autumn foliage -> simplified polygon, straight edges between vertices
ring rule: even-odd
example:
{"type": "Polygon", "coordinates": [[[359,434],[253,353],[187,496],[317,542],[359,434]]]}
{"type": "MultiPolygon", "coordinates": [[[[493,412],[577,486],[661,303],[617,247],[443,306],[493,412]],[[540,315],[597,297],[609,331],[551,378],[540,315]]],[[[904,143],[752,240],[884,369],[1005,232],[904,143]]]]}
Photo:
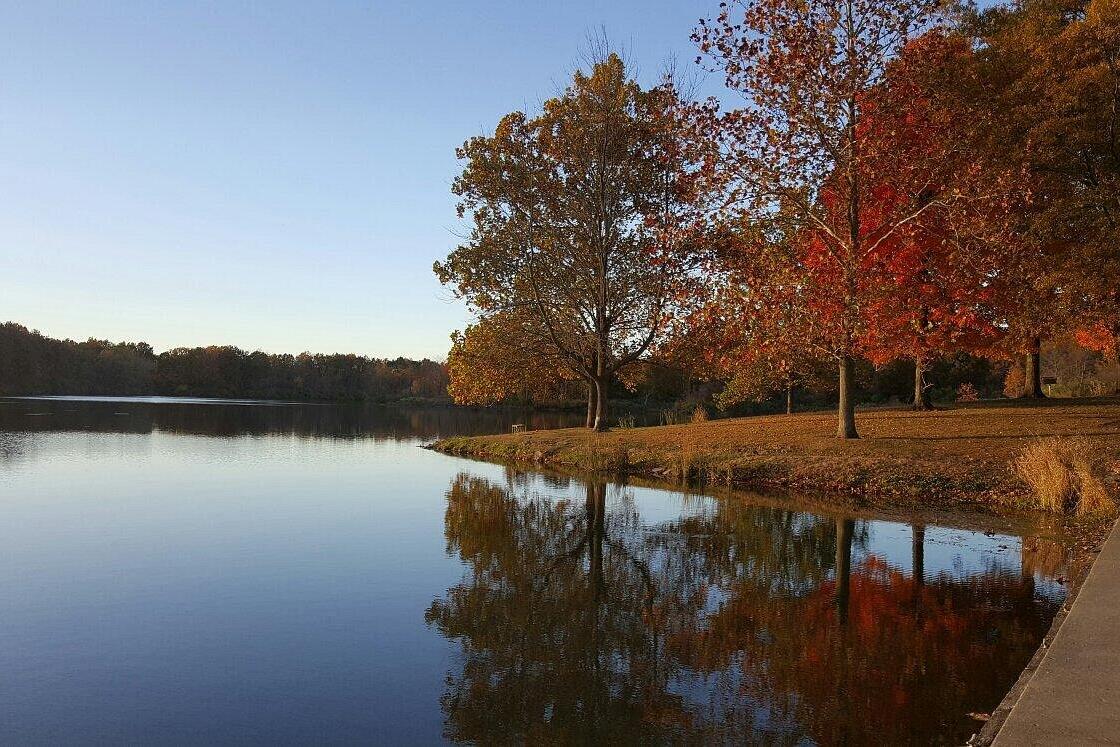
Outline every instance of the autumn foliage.
{"type": "Polygon", "coordinates": [[[539,115],[514,112],[503,117],[492,135],[471,138],[458,152],[466,166],[453,187],[460,200],[460,213],[473,223],[469,237],[434,270],[478,314],[481,324],[517,328],[517,334],[491,336],[492,346],[505,348],[496,354],[508,362],[520,355],[528,372],[549,368],[561,376],[585,381],[589,391],[589,426],[606,429],[608,387],[614,378],[640,363],[666,335],[676,312],[677,290],[689,281],[696,241],[698,195],[691,174],[694,143],[685,138],[678,113],[680,98],[670,78],[647,90],[628,77],[622,58],[610,53],[596,61],[591,72],[577,71],[565,92],[545,102],[539,115]]]}
{"type": "MultiPolygon", "coordinates": [[[[914,367],[914,408],[930,408],[928,370],[937,359],[963,353],[1013,361],[1018,395],[1041,397],[1042,342],[1060,335],[1120,361],[1120,7],[1115,0],[1036,0],[978,10],[907,0],[739,0],[722,4],[694,29],[698,64],[720,75],[734,107],[715,99],[690,103],[670,86],[642,91],[603,62],[534,120],[517,113],[503,120],[493,141],[471,141],[461,185],[475,222],[475,239],[441,266],[441,275],[477,304],[481,324],[456,341],[452,374],[458,400],[490,399],[550,382],[562,369],[605,397],[603,382],[626,367],[656,355],[720,385],[722,405],[791,392],[803,387],[831,387],[838,395],[838,437],[856,438],[854,375],[859,360],[882,367],[902,359],[914,367]],[[521,362],[504,354],[465,363],[468,338],[481,339],[498,308],[544,343],[523,345],[521,362]],[[609,78],[624,101],[628,156],[621,158],[594,107],[577,102],[609,78]],[[607,263],[573,251],[586,236],[615,238],[586,244],[607,263]],[[545,180],[532,171],[541,160],[555,163],[545,180]],[[593,174],[597,191],[589,208],[586,176],[593,174]],[[621,203],[629,207],[603,223],[621,203]]],[[[493,335],[493,344],[525,336],[493,335]]]]}
{"type": "Polygon", "coordinates": [[[457,403],[475,405],[489,405],[512,399],[533,402],[551,401],[562,396],[565,384],[573,378],[561,361],[555,360],[538,346],[533,332],[524,328],[523,320],[516,315],[499,313],[481,320],[464,331],[454,333],[447,363],[449,381],[448,392],[457,403]]]}

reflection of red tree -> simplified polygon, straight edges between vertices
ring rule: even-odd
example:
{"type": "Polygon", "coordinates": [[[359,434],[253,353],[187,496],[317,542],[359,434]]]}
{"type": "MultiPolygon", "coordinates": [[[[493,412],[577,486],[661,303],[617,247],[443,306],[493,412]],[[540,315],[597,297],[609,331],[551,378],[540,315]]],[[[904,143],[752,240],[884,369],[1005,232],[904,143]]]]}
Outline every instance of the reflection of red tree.
{"type": "Polygon", "coordinates": [[[870,556],[852,570],[848,590],[847,620],[843,623],[836,580],[824,582],[805,596],[776,599],[759,588],[739,588],[702,631],[676,637],[670,644],[688,665],[710,673],[741,665],[741,694],[755,701],[787,706],[786,716],[817,743],[907,743],[938,734],[960,743],[976,729],[967,712],[993,708],[1033,652],[1053,611],[1042,609],[1034,596],[1033,580],[998,574],[964,580],[945,577],[920,583],[870,556]]]}

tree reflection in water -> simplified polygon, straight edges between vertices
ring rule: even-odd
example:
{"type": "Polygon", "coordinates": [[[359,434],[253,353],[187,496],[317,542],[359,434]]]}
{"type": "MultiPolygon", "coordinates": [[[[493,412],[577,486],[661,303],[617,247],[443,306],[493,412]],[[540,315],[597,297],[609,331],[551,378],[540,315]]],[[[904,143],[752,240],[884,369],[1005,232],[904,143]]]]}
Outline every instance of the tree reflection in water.
{"type": "Polygon", "coordinates": [[[1036,592],[1034,577],[993,566],[966,577],[946,574],[923,579],[925,527],[915,527],[911,575],[889,566],[869,548],[868,523],[795,512],[728,499],[653,526],[645,525],[628,490],[588,483],[583,500],[557,498],[527,482],[502,485],[463,474],[455,479],[447,495],[446,532],[448,550],[467,564],[466,576],[427,610],[428,624],[462,645],[462,665],[450,674],[443,702],[449,739],[480,742],[687,741],[701,740],[779,743],[960,743],[978,726],[967,714],[993,709],[1038,645],[1059,601],[1036,592]]]}

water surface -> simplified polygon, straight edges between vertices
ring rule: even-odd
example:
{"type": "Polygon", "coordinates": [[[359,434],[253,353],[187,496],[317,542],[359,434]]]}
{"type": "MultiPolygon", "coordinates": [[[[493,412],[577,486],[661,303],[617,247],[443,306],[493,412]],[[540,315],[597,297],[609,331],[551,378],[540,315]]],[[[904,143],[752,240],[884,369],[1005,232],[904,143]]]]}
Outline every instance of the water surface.
{"type": "Polygon", "coordinates": [[[982,725],[968,714],[991,711],[1028,661],[1064,597],[1062,548],[1030,536],[813,513],[781,501],[712,497],[512,471],[417,448],[438,436],[505,431],[513,421],[546,428],[574,424],[568,416],[311,405],[152,401],[0,400],[0,741],[5,743],[114,741],[171,743],[724,741],[793,744],[961,742],[982,725]]]}

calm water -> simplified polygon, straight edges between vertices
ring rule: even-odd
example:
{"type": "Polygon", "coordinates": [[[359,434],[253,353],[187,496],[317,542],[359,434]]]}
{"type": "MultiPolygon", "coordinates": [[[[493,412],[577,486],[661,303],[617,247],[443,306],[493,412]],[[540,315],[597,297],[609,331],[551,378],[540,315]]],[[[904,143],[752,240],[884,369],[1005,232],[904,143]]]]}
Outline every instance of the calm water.
{"type": "MultiPolygon", "coordinates": [[[[439,435],[500,431],[525,417],[437,410],[161,402],[0,400],[0,742],[322,743],[565,742],[959,743],[980,726],[967,714],[992,710],[1029,659],[1063,598],[1061,547],[1029,537],[814,514],[777,501],[709,497],[524,474],[416,448],[439,435]]],[[[530,425],[563,426],[565,416],[550,416],[530,425]]]]}

